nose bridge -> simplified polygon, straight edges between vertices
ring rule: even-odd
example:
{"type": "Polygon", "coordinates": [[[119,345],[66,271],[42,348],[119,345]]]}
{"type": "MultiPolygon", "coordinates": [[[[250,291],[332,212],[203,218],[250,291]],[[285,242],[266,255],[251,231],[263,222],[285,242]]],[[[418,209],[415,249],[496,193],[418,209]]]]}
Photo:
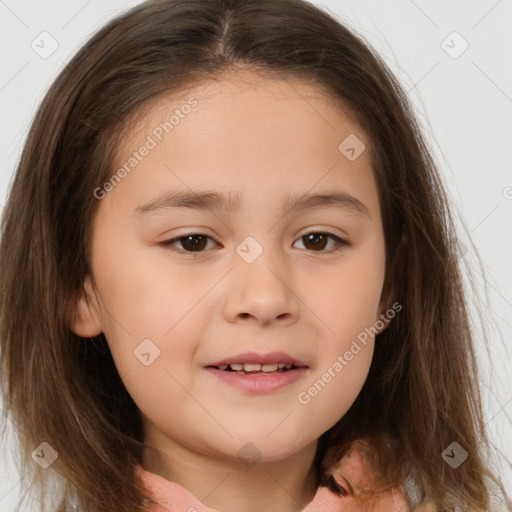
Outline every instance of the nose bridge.
{"type": "Polygon", "coordinates": [[[286,288],[283,282],[286,276],[284,261],[280,240],[273,239],[268,233],[260,234],[254,236],[250,235],[245,238],[236,248],[236,252],[239,260],[236,266],[243,279],[242,283],[248,282],[253,290],[260,289],[271,289],[272,293],[277,293],[283,295],[286,288]]]}
{"type": "Polygon", "coordinates": [[[231,294],[226,303],[226,313],[233,321],[237,317],[245,318],[249,316],[261,322],[268,322],[274,319],[294,319],[298,311],[297,299],[292,292],[293,286],[289,281],[291,273],[286,267],[286,257],[283,252],[280,241],[275,239],[268,233],[261,234],[248,236],[235,248],[233,276],[235,280],[231,294]]]}

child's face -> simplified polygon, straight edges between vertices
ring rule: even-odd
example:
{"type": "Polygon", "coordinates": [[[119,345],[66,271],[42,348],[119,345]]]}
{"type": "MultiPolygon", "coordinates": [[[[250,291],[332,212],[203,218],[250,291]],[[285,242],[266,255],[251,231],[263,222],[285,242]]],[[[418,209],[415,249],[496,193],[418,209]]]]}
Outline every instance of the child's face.
{"type": "Polygon", "coordinates": [[[373,337],[367,333],[386,309],[380,302],[385,270],[385,246],[377,190],[370,163],[370,141],[356,124],[330,109],[330,103],[315,89],[295,81],[249,83],[226,78],[161,101],[133,130],[130,140],[125,140],[113,172],[125,165],[130,172],[100,200],[93,229],[92,268],[98,290],[90,310],[82,304],[83,322],[72,327],[79,335],[90,336],[104,332],[121,378],[142,413],[146,442],[171,453],[180,447],[215,456],[236,455],[246,442],[252,442],[267,460],[284,458],[311,444],[344,415],[362,388],[372,359],[373,337]],[[246,391],[226,382],[206,366],[248,351],[259,353],[284,352],[308,366],[298,380],[270,392],[246,391]],[[238,194],[241,198],[239,211],[169,207],[137,214],[137,209],[169,192],[238,194]],[[285,196],[337,192],[352,195],[365,205],[368,215],[340,205],[328,204],[282,213],[285,196]],[[352,162],[337,147],[350,134],[355,134],[367,148],[352,162]],[[160,242],[195,232],[212,238],[183,239],[166,248],[160,242]],[[341,247],[333,237],[302,238],[307,232],[330,233],[351,243],[341,247]],[[166,130],[160,126],[174,115],[166,130]],[[187,257],[196,248],[197,257],[187,257]]]}

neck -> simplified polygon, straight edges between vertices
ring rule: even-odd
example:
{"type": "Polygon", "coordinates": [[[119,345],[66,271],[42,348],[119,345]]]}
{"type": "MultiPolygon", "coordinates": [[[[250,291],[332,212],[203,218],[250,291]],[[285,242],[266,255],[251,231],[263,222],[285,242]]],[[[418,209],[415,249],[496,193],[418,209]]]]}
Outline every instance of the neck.
{"type": "Polygon", "coordinates": [[[161,434],[166,439],[157,439],[158,434],[154,433],[145,439],[146,446],[159,446],[158,455],[152,450],[144,450],[141,464],[144,469],[183,486],[206,506],[221,512],[259,512],[263,510],[271,512],[300,512],[312,501],[316,491],[316,480],[313,465],[317,441],[284,459],[273,461],[260,460],[250,468],[239,460],[223,456],[205,455],[178,444],[161,434]]]}

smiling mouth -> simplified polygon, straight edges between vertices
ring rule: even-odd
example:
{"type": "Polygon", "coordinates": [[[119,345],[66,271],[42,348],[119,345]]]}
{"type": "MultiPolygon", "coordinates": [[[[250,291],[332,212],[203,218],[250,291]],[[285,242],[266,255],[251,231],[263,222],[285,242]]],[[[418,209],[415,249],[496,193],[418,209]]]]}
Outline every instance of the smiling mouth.
{"type": "Polygon", "coordinates": [[[210,366],[207,368],[213,368],[227,372],[230,372],[238,374],[251,375],[270,375],[284,373],[299,368],[293,364],[277,363],[260,365],[262,364],[234,363],[217,366],[210,366]]]}
{"type": "Polygon", "coordinates": [[[296,366],[292,363],[271,363],[263,364],[262,363],[226,363],[206,366],[205,370],[225,384],[238,388],[250,395],[266,393],[270,393],[294,384],[300,379],[306,376],[310,368],[307,366],[296,366]]]}

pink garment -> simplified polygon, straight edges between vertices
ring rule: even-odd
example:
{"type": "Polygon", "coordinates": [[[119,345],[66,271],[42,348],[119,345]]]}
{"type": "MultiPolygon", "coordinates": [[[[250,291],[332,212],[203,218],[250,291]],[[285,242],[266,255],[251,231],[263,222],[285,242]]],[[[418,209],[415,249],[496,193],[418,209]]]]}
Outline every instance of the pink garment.
{"type": "MultiPolygon", "coordinates": [[[[337,483],[346,491],[346,495],[341,496],[322,486],[318,488],[313,499],[301,512],[406,512],[410,510],[405,498],[404,488],[381,488],[378,483],[377,475],[373,472],[364,455],[364,442],[356,441],[353,446],[342,459],[336,469],[331,472],[337,483]]],[[[220,512],[202,504],[192,493],[178,483],[169,481],[160,476],[145,470],[138,464],[137,471],[143,482],[160,506],[147,512],[220,512]]],[[[425,504],[415,509],[415,512],[435,512],[435,507],[430,504],[425,504]]]]}
{"type": "MultiPolygon", "coordinates": [[[[145,485],[161,506],[148,512],[219,512],[216,510],[205,506],[190,492],[178,483],[167,480],[160,476],[145,470],[138,464],[137,472],[145,485]]],[[[346,510],[342,505],[342,501],[348,497],[338,496],[325,487],[319,487],[312,501],[303,510],[303,512],[339,512],[346,510]]]]}

